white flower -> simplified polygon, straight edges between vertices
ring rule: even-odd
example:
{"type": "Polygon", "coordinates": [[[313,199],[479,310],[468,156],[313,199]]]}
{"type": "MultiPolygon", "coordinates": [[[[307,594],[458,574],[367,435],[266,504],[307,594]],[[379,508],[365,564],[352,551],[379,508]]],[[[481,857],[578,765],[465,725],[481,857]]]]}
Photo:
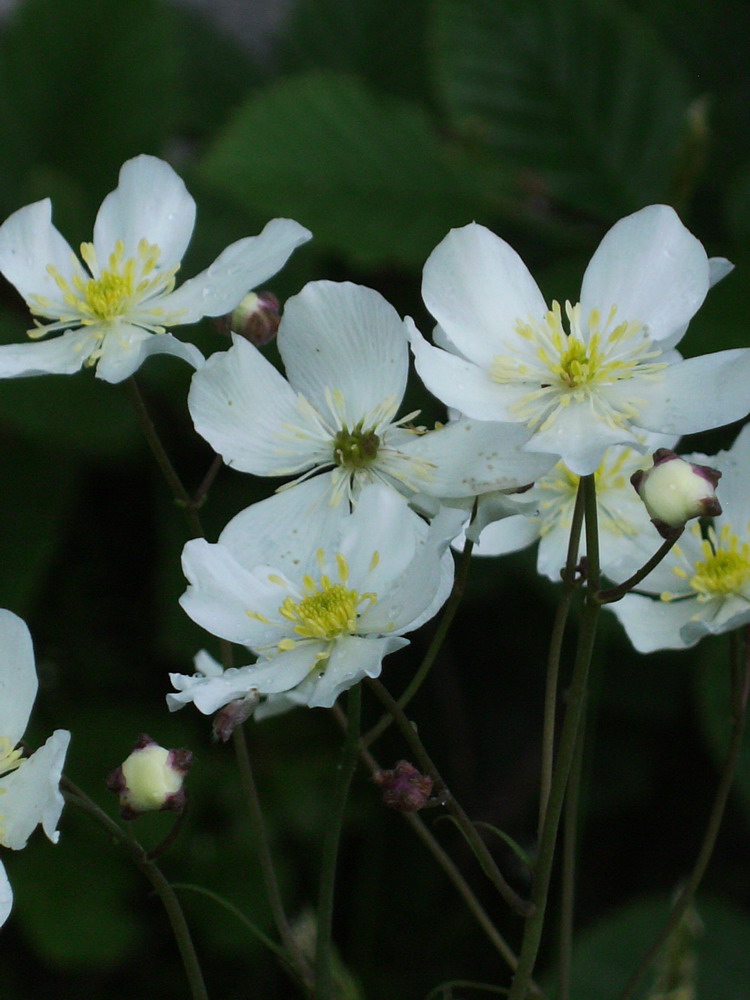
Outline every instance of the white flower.
{"type": "MultiPolygon", "coordinates": [[[[45,833],[55,843],[58,839],[57,825],[64,802],[58,786],[70,733],[58,729],[42,747],[26,759],[16,747],[24,732],[37,691],[37,680],[31,639],[25,622],[9,611],[0,608],[0,845],[16,850],[22,849],[36,826],[41,823],[45,833]]],[[[7,920],[12,904],[12,891],[4,869],[0,863],[0,926],[7,920]]]]}
{"type": "Polygon", "coordinates": [[[84,365],[97,365],[96,375],[108,382],[119,382],[131,375],[149,354],[173,353],[197,368],[204,360],[195,346],[180,342],[165,332],[167,328],[230,312],[250,289],[278,271],[295,248],[311,237],[309,232],[291,220],[275,219],[258,236],[245,238],[229,246],[210,267],[175,290],[175,278],[194,227],[196,207],[183,182],[166,162],[143,154],[126,162],[121,169],[118,187],[104,199],[95,221],[93,242],[80,245],[84,266],[52,223],[49,198],[18,210],[0,226],[0,270],[22,295],[34,315],[44,321],[28,332],[33,339],[64,330],[63,335],[41,343],[0,346],[0,377],[76,372],[84,365]]]}
{"type": "MultiPolygon", "coordinates": [[[[551,471],[539,479],[532,488],[517,497],[504,497],[504,508],[515,502],[523,511],[509,517],[501,510],[504,520],[494,520],[483,511],[484,498],[480,498],[477,518],[467,533],[476,544],[474,552],[479,555],[497,555],[520,550],[539,539],[537,571],[554,582],[560,582],[560,573],[565,564],[573,513],[580,477],[571,472],[563,462],[559,462],[551,471]]],[[[607,449],[595,475],[597,499],[600,562],[603,572],[612,579],[625,578],[646,562],[658,546],[659,538],[646,509],[630,482],[631,473],[649,466],[651,459],[627,446],[612,446],[607,449]]],[[[676,440],[662,435],[639,435],[639,445],[649,449],[672,446],[676,440]]],[[[582,529],[579,550],[580,557],[586,554],[585,533],[582,529]]]]}
{"type": "Polygon", "coordinates": [[[615,613],[638,652],[649,652],[660,649],[681,649],[695,645],[704,635],[723,633],[750,622],[750,424],[742,430],[731,449],[711,458],[690,455],[690,460],[713,466],[723,474],[718,491],[723,513],[714,519],[704,536],[698,521],[692,524],[660,565],[637,588],[655,596],[633,593],[607,607],[615,613]]]}
{"type": "Polygon", "coordinates": [[[451,232],[432,253],[424,268],[423,299],[439,325],[433,348],[413,329],[412,342],[418,372],[429,389],[449,405],[478,420],[519,421],[533,432],[526,449],[558,454],[575,475],[593,474],[609,444],[629,444],[638,449],[638,429],[678,435],[715,427],[742,417],[750,410],[750,349],[725,351],[685,361],[673,350],[712,284],[731,269],[724,259],[711,260],[670,207],[655,205],[620,220],[603,238],[584,275],[580,304],[548,309],[536,284],[515,250],[488,230],[475,224],[451,232]]]}
{"type": "Polygon", "coordinates": [[[316,281],[287,301],[278,334],[278,347],[286,368],[288,382],[253,346],[237,336],[230,351],[212,356],[193,378],[188,403],[197,430],[233,468],[258,475],[281,476],[323,472],[334,504],[345,496],[354,500],[364,484],[381,481],[409,496],[420,492],[435,497],[456,497],[526,485],[552,465],[554,456],[533,455],[521,450],[530,435],[523,427],[461,420],[426,434],[407,425],[418,413],[397,417],[408,378],[408,339],[405,326],[395,310],[374,290],[353,284],[316,281]]]}
{"type": "Polygon", "coordinates": [[[453,565],[440,517],[429,527],[396,492],[378,483],[364,488],[353,514],[327,503],[325,485],[313,480],[250,507],[231,520],[215,545],[195,539],[184,546],[183,567],[190,584],[180,603],[192,619],[217,636],[245,645],[259,655],[258,663],[217,677],[210,667],[192,682],[175,674],[171,679],[182,695],[169,697],[170,709],[193,699],[202,711],[211,711],[253,692],[263,695],[291,695],[311,706],[331,707],[339,694],[366,676],[379,676],[383,656],[408,644],[402,636],[431,618],[447,598],[452,583],[453,565]]]}

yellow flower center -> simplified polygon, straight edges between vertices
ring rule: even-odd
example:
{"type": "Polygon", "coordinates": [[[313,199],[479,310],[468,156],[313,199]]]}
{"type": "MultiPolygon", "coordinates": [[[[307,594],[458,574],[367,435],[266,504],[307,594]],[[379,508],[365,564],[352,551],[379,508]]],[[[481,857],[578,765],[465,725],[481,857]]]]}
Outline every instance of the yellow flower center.
{"type": "MultiPolygon", "coordinates": [[[[59,288],[67,311],[61,314],[57,322],[28,331],[30,336],[39,337],[51,331],[71,326],[97,326],[114,323],[121,319],[156,333],[164,332],[164,311],[153,301],[170,293],[174,288],[178,264],[166,270],[158,270],[161,249],[142,238],[137,247],[135,256],[125,258],[125,244],[119,239],[108,257],[106,267],[100,267],[93,243],[81,243],[80,253],[92,277],[87,277],[80,270],[67,280],[54,265],[47,265],[47,271],[59,288]]],[[[54,304],[46,297],[37,295],[28,299],[32,312],[47,317],[54,314],[54,304]]]]}
{"type": "MultiPolygon", "coordinates": [[[[723,524],[718,535],[713,526],[709,527],[706,538],[701,539],[701,552],[704,558],[695,562],[693,576],[681,566],[672,568],[675,575],[688,583],[700,602],[706,602],[718,597],[733,595],[745,596],[750,580],[750,542],[742,542],[729,524],[723,524]]],[[[696,524],[690,528],[694,535],[700,538],[700,526],[696,524]]],[[[666,601],[673,600],[676,595],[666,593],[661,595],[661,599],[666,601]]],[[[675,551],[678,556],[683,555],[682,549],[675,545],[675,551]]]]}
{"type": "Polygon", "coordinates": [[[500,384],[527,383],[531,390],[512,407],[520,419],[526,421],[529,427],[545,430],[564,406],[589,400],[595,412],[591,415],[613,426],[622,427],[637,413],[636,401],[611,403],[602,397],[600,390],[632,377],[654,378],[667,365],[651,361],[662,353],[650,340],[640,322],[626,321],[615,324],[616,307],[612,307],[604,324],[598,310],[592,310],[583,325],[580,304],[564,303],[570,332],[564,330],[561,305],[554,301],[552,307],[541,320],[517,321],[515,331],[522,344],[511,347],[508,354],[495,356],[488,370],[492,379],[500,384]]]}
{"type": "MultiPolygon", "coordinates": [[[[377,595],[373,593],[361,593],[348,587],[349,569],[346,559],[340,552],[335,557],[339,581],[334,583],[327,574],[322,573],[317,581],[309,574],[302,576],[303,594],[298,600],[290,595],[285,598],[278,610],[280,616],[293,625],[291,632],[299,638],[284,637],[277,644],[278,651],[285,651],[294,649],[299,639],[313,639],[331,642],[343,634],[357,634],[357,620],[364,606],[377,604],[377,595]]],[[[248,616],[265,624],[271,624],[270,619],[253,610],[247,610],[248,616]]],[[[269,574],[268,581],[283,586],[289,586],[279,575],[269,574]]],[[[321,549],[316,554],[321,570],[325,563],[325,552],[321,549]]],[[[379,561],[379,553],[374,551],[369,568],[374,569],[379,561]]],[[[327,654],[321,652],[320,657],[324,659],[327,654]]]]}

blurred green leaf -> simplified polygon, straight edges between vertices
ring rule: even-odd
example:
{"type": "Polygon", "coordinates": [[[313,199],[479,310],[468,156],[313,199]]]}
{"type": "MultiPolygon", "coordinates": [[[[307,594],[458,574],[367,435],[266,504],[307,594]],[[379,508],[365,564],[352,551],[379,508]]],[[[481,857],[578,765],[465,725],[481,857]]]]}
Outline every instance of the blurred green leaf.
{"type": "Polygon", "coordinates": [[[409,4],[401,0],[300,0],[294,6],[287,28],[280,43],[279,60],[281,68],[286,73],[300,73],[314,68],[353,74],[384,91],[398,96],[418,98],[427,96],[426,53],[425,49],[428,7],[426,0],[410,0],[409,4]]]}
{"type": "Polygon", "coordinates": [[[471,168],[462,155],[442,144],[427,113],[417,105],[381,97],[350,77],[324,73],[314,73],[280,82],[247,102],[233,118],[203,162],[202,177],[246,208],[294,218],[313,231],[315,247],[333,250],[360,264],[418,266],[450,227],[471,221],[481,206],[501,198],[503,189],[496,171],[488,178],[485,169],[471,168]]]}
{"type": "Polygon", "coordinates": [[[437,0],[433,71],[442,100],[459,133],[489,147],[520,172],[528,186],[581,210],[608,218],[642,207],[645,203],[670,200],[673,175],[685,132],[688,91],[684,74],[644,21],[612,0],[508,0],[490,4],[484,0],[437,0]]]}
{"type": "MultiPolygon", "coordinates": [[[[176,116],[177,54],[170,10],[156,0],[75,0],[29,0],[19,5],[3,36],[0,52],[0,130],[4,139],[0,155],[0,175],[17,179],[38,162],[69,169],[99,194],[113,186],[120,163],[139,152],[157,152],[171,132],[176,116]]],[[[2,188],[0,206],[8,210],[18,207],[11,188],[2,188]]]]}
{"type": "MultiPolygon", "coordinates": [[[[669,912],[669,904],[663,899],[645,899],[616,911],[582,934],[575,943],[571,995],[577,1000],[599,1000],[617,995],[655,938],[669,912]]],[[[696,943],[698,996],[702,1000],[739,1000],[750,993],[750,953],[746,947],[750,936],[750,919],[746,913],[716,901],[698,899],[697,913],[705,928],[696,943]]],[[[639,998],[645,996],[653,975],[645,978],[644,985],[635,995],[639,998]]]]}
{"type": "Polygon", "coordinates": [[[24,851],[5,859],[15,894],[14,914],[26,933],[47,961],[61,967],[74,967],[111,965],[122,959],[135,946],[143,931],[142,923],[135,918],[126,897],[136,878],[131,873],[103,834],[97,832],[84,817],[65,814],[60,842],[53,847],[38,832],[24,851]]]}

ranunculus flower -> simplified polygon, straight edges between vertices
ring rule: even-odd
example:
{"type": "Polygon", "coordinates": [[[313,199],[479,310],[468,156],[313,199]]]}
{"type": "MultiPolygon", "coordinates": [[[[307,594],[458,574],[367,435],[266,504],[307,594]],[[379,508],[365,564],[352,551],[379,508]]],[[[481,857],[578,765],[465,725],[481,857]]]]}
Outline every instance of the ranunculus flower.
{"type": "Polygon", "coordinates": [[[192,699],[202,711],[212,711],[254,692],[261,696],[284,695],[284,707],[295,702],[330,708],[340,693],[367,676],[378,677],[384,656],[408,644],[403,636],[433,616],[447,598],[452,583],[453,563],[441,515],[429,525],[408,507],[404,497],[380,483],[365,487],[353,512],[328,504],[324,486],[313,480],[254,505],[232,519],[215,545],[199,539],[186,543],[182,564],[190,585],[180,602],[190,617],[213,634],[248,647],[259,656],[257,663],[217,675],[210,669],[193,678],[171,675],[179,694],[167,697],[171,709],[192,699]]]}
{"type": "Polygon", "coordinates": [[[92,242],[80,245],[81,262],[51,221],[51,203],[49,198],[16,211],[0,226],[0,271],[16,287],[39,322],[28,334],[34,338],[64,331],[61,335],[38,343],[0,346],[0,378],[49,373],[69,374],[95,364],[97,377],[116,384],[132,374],[149,354],[175,354],[197,368],[204,360],[196,347],[173,338],[166,329],[231,312],[250,289],[280,270],[293,250],[312,235],[293,220],[273,219],[259,236],[244,238],[230,245],[206,270],[175,289],[176,277],[194,227],[196,207],[182,180],[167,163],[146,154],[127,161],[121,168],[118,187],[105,198],[97,214],[92,242]]]}
{"type": "Polygon", "coordinates": [[[412,328],[412,342],[417,370],[428,388],[447,404],[478,420],[519,422],[532,432],[525,449],[557,454],[575,475],[593,474],[610,444],[628,444],[639,449],[638,432],[647,431],[680,435],[726,424],[750,412],[750,349],[736,349],[685,360],[673,349],[713,283],[731,268],[724,259],[709,260],[701,243],[684,227],[672,208],[655,204],[619,221],[604,237],[585,272],[579,304],[548,305],[517,252],[487,229],[475,224],[451,231],[430,256],[424,268],[423,298],[438,324],[433,347],[412,328]]]}
{"type": "Polygon", "coordinates": [[[461,419],[429,432],[410,424],[418,413],[398,416],[408,377],[408,338],[403,319],[377,291],[353,284],[315,281],[287,301],[276,341],[286,369],[286,380],[254,346],[237,336],[230,351],[214,354],[193,378],[188,403],[197,430],[233,468],[258,475],[279,476],[293,475],[302,478],[320,472],[325,479],[333,503],[345,497],[355,502],[363,485],[382,482],[406,495],[425,494],[434,498],[461,497],[495,489],[512,489],[527,485],[551,466],[556,457],[522,451],[530,433],[522,426],[461,419]]]}
{"type": "MultiPolygon", "coordinates": [[[[64,804],[58,785],[70,736],[68,731],[57,729],[44,745],[27,758],[16,747],[25,730],[38,687],[32,644],[28,628],[22,620],[8,610],[0,609],[0,845],[15,850],[24,848],[33,829],[40,823],[51,841],[58,842],[57,824],[64,804]]],[[[11,910],[13,895],[5,870],[0,863],[0,926],[4,923],[11,910]]]]}

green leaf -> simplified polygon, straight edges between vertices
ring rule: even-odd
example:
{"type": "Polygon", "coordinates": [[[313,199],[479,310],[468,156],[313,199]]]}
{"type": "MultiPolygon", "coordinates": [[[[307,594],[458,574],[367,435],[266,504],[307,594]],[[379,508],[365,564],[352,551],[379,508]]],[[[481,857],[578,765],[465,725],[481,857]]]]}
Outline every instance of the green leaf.
{"type": "Polygon", "coordinates": [[[502,192],[498,175],[470,165],[460,153],[442,144],[428,114],[419,105],[382,97],[350,77],[327,73],[313,73],[281,82],[254,97],[238,111],[206,157],[202,167],[203,179],[247,209],[293,218],[312,229],[315,248],[334,250],[361,264],[418,266],[451,226],[469,223],[482,205],[499,199],[502,192]]]}
{"type": "Polygon", "coordinates": [[[299,73],[315,68],[353,74],[384,91],[399,96],[426,97],[428,84],[426,70],[427,0],[343,0],[300,0],[294,6],[285,34],[279,45],[279,62],[286,73],[299,73]]]}
{"type": "Polygon", "coordinates": [[[140,152],[157,151],[170,133],[176,114],[177,56],[170,12],[155,0],[130,0],[125,4],[112,0],[42,0],[28,0],[19,6],[3,37],[0,53],[0,124],[4,138],[0,158],[0,179],[5,171],[19,177],[22,167],[7,167],[8,159],[23,150],[23,170],[36,161],[70,169],[100,194],[114,186],[117,169],[125,159],[140,152]]]}
{"type": "Polygon", "coordinates": [[[684,75],[641,18],[610,0],[506,0],[499,4],[483,0],[437,0],[433,72],[443,102],[456,130],[488,147],[548,194],[574,207],[609,218],[651,202],[670,200],[671,184],[685,130],[688,95],[684,75]]]}
{"type": "MultiPolygon", "coordinates": [[[[618,910],[579,936],[575,943],[572,981],[570,994],[577,1000],[596,1000],[617,996],[660,930],[669,912],[669,902],[662,899],[644,899],[618,910]]],[[[733,907],[714,900],[698,900],[697,913],[704,928],[696,943],[698,997],[708,1000],[738,1000],[750,993],[750,953],[746,947],[750,932],[748,915],[733,907]]],[[[644,985],[636,994],[637,999],[644,997],[653,978],[653,973],[645,977],[644,985]]]]}

